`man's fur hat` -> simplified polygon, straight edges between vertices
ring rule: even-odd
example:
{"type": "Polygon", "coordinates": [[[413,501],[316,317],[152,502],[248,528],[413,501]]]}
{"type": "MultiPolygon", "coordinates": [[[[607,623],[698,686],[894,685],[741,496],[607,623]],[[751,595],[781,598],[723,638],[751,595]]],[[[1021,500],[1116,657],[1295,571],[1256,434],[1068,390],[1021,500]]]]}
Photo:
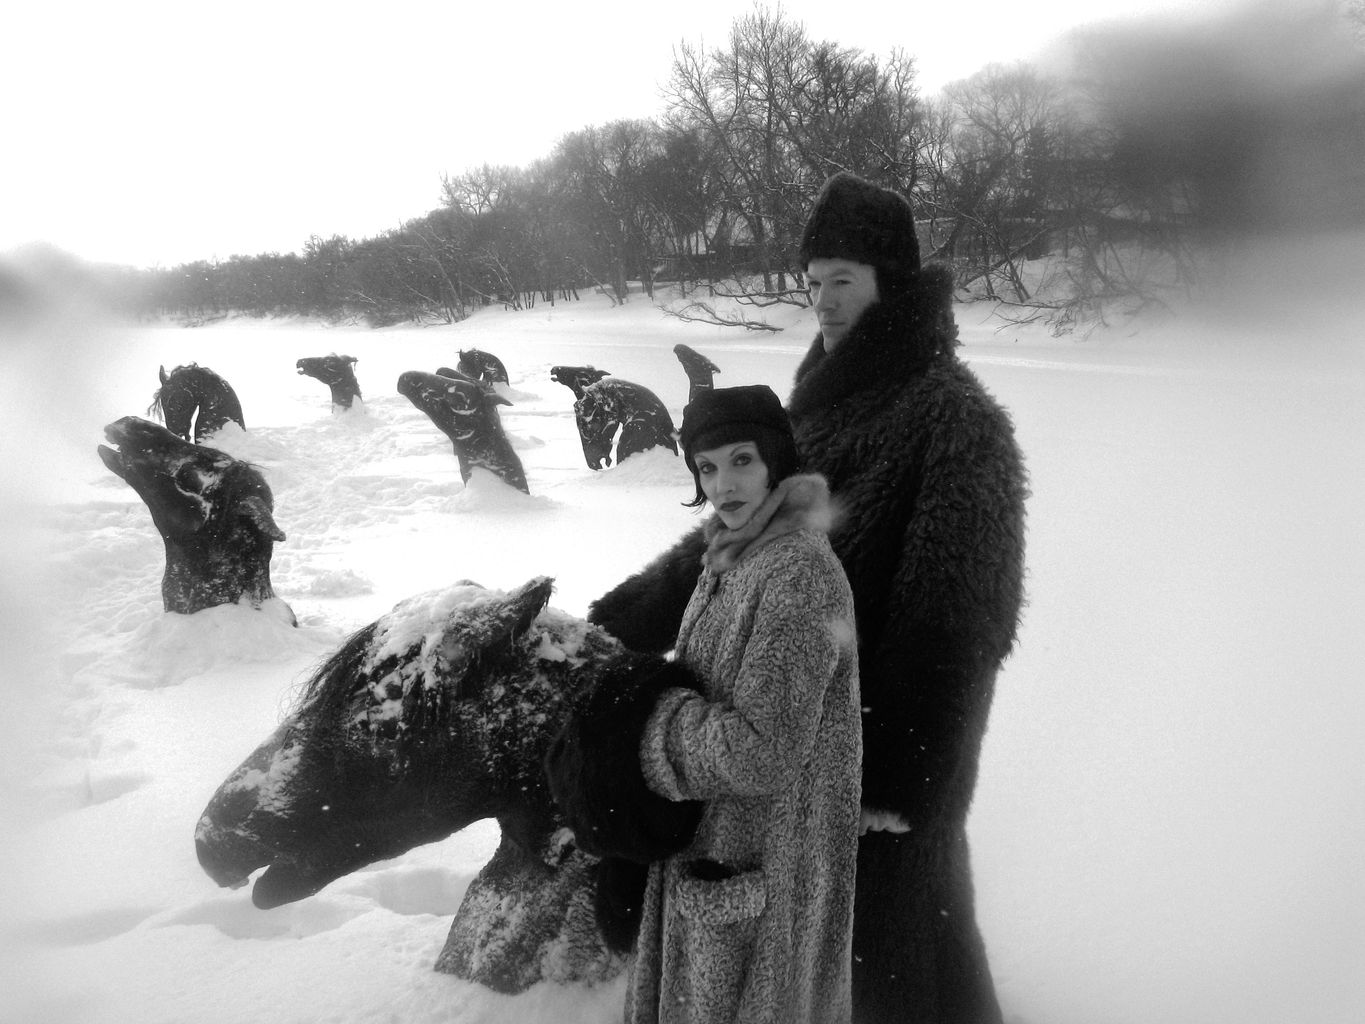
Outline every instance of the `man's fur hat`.
{"type": "Polygon", "coordinates": [[[873,266],[889,281],[908,282],[919,274],[920,254],[911,207],[903,197],[848,172],[839,172],[826,181],[816,199],[802,237],[799,252],[800,267],[805,268],[813,258],[846,259],[873,266]]]}

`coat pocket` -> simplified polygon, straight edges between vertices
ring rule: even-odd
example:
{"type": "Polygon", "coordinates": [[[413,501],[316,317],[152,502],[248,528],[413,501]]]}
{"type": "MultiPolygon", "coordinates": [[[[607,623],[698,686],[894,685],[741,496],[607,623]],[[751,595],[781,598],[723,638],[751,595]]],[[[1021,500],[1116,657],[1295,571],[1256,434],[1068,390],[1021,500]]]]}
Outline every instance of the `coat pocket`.
{"type": "Polygon", "coordinates": [[[684,918],[695,923],[714,927],[739,923],[758,918],[762,913],[766,904],[766,889],[762,870],[741,871],[720,878],[713,862],[703,861],[690,866],[678,880],[676,894],[678,912],[684,918]]]}
{"type": "Polygon", "coordinates": [[[670,999],[689,1008],[683,1017],[690,1020],[735,1020],[743,1007],[762,995],[752,990],[754,961],[760,920],[766,906],[766,882],[762,870],[753,870],[718,879],[706,878],[687,871],[677,881],[674,898],[681,957],[666,980],[665,1004],[670,999]]]}

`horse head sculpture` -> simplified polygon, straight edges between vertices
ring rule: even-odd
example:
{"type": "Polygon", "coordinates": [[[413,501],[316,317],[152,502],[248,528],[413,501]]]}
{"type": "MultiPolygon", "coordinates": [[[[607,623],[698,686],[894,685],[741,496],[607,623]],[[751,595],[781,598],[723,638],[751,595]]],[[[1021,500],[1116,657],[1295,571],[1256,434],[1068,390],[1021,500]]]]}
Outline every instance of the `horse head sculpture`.
{"type": "Polygon", "coordinates": [[[168,374],[163,365],[159,369],[160,388],[155,392],[147,414],[161,416],[170,431],[185,440],[199,443],[232,421],[245,429],[242,407],[234,390],[226,380],[209,368],[191,363],[177,366],[168,374]]]}
{"type": "MultiPolygon", "coordinates": [[[[243,886],[263,866],[251,892],[254,904],[265,909],[310,896],[355,869],[445,837],[482,818],[497,818],[502,838],[494,855],[467,890],[435,968],[505,992],[519,992],[538,981],[595,982],[620,972],[625,960],[605,942],[593,908],[597,861],[568,830],[551,794],[543,763],[554,739],[574,710],[604,690],[646,693],[645,708],[664,687],[698,685],[684,666],[631,652],[599,628],[546,606],[553,581],[541,576],[506,594],[465,582],[409,599],[347,640],[313,677],[295,710],[221,785],[198,821],[196,844],[201,867],[221,886],[243,886]]],[[[696,815],[662,829],[674,849],[686,842],[696,815]]]]}
{"type": "Polygon", "coordinates": [[[274,542],[286,539],[273,517],[273,496],[259,469],[215,449],[187,442],[162,426],[137,417],[125,417],[105,427],[106,444],[96,449],[105,466],[133,488],[148,508],[165,547],[166,563],[162,586],[164,610],[188,614],[213,606],[247,601],[255,607],[274,597],[269,571],[274,542]]]}
{"type": "Polygon", "coordinates": [[[329,387],[333,407],[341,409],[350,409],[355,399],[363,397],[353,367],[359,361],[354,357],[332,353],[325,356],[300,358],[296,362],[297,372],[318,380],[329,387]]]}
{"type": "Polygon", "coordinates": [[[553,381],[564,385],[572,390],[575,400],[581,399],[587,386],[596,382],[610,375],[608,371],[600,370],[588,365],[579,366],[561,365],[551,367],[550,376],[553,381]]]}
{"type": "Polygon", "coordinates": [[[458,351],[457,367],[460,372],[483,383],[490,384],[498,383],[509,384],[509,378],[505,366],[497,356],[476,348],[458,351]]]}
{"type": "Polygon", "coordinates": [[[714,374],[722,371],[708,358],[687,345],[679,343],[673,349],[675,355],[679,360],[689,381],[689,390],[688,399],[689,405],[699,391],[711,389],[714,385],[714,374]]]}
{"type": "Polygon", "coordinates": [[[525,493],[529,492],[524,470],[502,427],[497,406],[513,404],[487,387],[462,376],[458,377],[415,371],[406,371],[398,378],[397,389],[428,417],[451,441],[460,466],[462,479],[467,483],[474,468],[479,467],[489,470],[505,482],[525,493]]]}
{"type": "Polygon", "coordinates": [[[609,466],[614,442],[617,464],[632,455],[660,445],[677,454],[676,432],[671,417],[662,402],[653,392],[639,384],[613,377],[607,377],[585,387],[582,398],[575,402],[575,415],[585,459],[590,468],[601,469],[603,463],[609,466]]]}

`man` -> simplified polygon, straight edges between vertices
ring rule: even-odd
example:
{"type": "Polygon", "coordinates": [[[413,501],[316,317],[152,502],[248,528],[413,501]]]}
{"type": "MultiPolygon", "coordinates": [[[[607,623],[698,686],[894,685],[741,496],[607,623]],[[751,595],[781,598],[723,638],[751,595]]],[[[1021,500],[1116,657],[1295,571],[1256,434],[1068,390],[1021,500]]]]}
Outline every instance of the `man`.
{"type": "MultiPolygon", "coordinates": [[[[854,1020],[859,1024],[904,1021],[920,1024],[997,1024],[1002,1019],[975,915],[966,825],[997,669],[1012,647],[1022,600],[1025,474],[1009,418],[954,352],[957,334],[951,311],[951,276],[941,268],[921,267],[911,208],[902,197],[843,172],[824,183],[804,232],[800,250],[821,330],[797,370],[788,410],[806,471],[824,474],[843,514],[829,538],[850,580],[855,598],[863,711],[863,835],[859,842],[853,944],[854,1020]]],[[[700,567],[700,539],[695,533],[593,604],[588,616],[634,648],[668,649],[700,567]]]]}

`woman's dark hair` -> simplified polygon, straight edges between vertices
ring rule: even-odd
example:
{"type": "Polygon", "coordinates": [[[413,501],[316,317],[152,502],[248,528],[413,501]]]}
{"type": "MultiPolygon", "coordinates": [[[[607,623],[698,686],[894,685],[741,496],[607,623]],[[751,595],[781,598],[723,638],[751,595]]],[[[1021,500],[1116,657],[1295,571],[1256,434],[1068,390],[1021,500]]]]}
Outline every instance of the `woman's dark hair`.
{"type": "Polygon", "coordinates": [[[782,431],[766,425],[754,423],[724,423],[697,435],[690,448],[684,448],[684,460],[694,479],[695,495],[693,500],[682,504],[686,507],[701,508],[706,502],[694,458],[695,453],[745,441],[755,443],[760,458],[769,471],[768,485],[770,490],[783,480],[799,471],[802,462],[790,431],[782,431]]]}

